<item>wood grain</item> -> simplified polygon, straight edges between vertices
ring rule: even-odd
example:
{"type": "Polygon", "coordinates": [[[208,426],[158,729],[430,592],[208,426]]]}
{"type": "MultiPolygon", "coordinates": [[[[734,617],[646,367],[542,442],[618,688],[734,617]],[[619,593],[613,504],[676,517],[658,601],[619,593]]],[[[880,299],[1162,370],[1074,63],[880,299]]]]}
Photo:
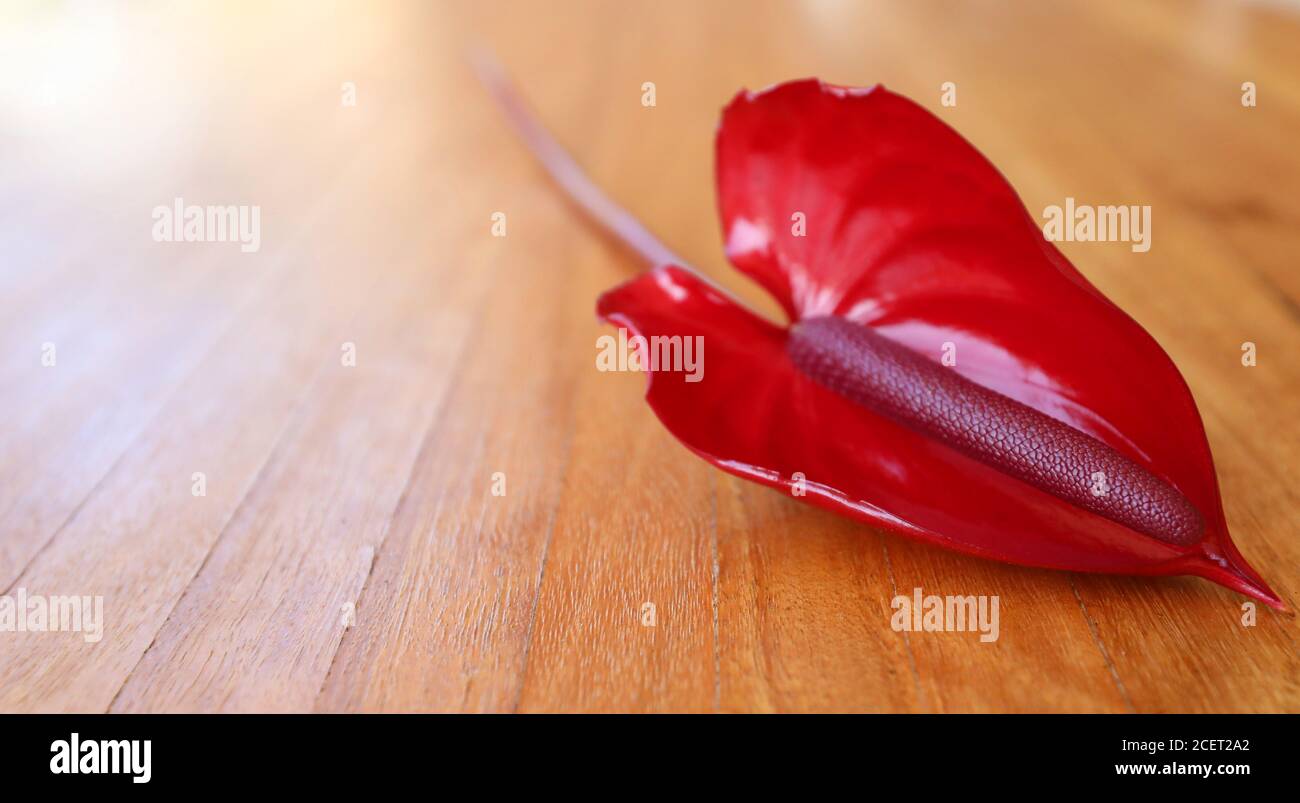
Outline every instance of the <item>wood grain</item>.
{"type": "Polygon", "coordinates": [[[723,262],[714,204],[711,143],[718,110],[736,91],[812,74],[844,85],[881,82],[930,108],[984,150],[1035,211],[1064,200],[1152,205],[1152,251],[1136,255],[1124,244],[1063,243],[1065,253],[1098,287],[1154,334],[1183,372],[1203,412],[1235,541],[1293,608],[1300,590],[1296,400],[1300,387],[1300,159],[1299,10],[1282,3],[1115,3],[439,2],[217,3],[74,18],[71,12],[6,11],[0,21],[0,159],[0,421],[0,593],[103,595],[106,621],[98,643],[74,633],[0,633],[0,711],[1300,711],[1300,624],[1266,609],[1244,627],[1241,597],[1200,580],[1092,576],[1024,569],[963,557],[872,530],[715,471],[669,437],[642,401],[643,378],[595,370],[594,297],[639,267],[585,226],[518,145],[468,68],[468,50],[495,50],[544,120],[604,188],[714,279],[765,311],[776,307],[723,262]],[[150,209],[180,196],[189,202],[260,205],[263,247],[246,255],[231,243],[153,243],[150,209]],[[890,628],[891,598],[921,587],[928,594],[998,594],[1001,638],[988,644],[969,633],[899,633],[890,628]],[[1258,107],[1240,104],[1242,82],[1256,82],[1258,107]],[[939,104],[944,81],[957,84],[957,106],[939,104]],[[1242,342],[1257,344],[1258,365],[1241,365],[1242,342]],[[505,212],[508,236],[492,237],[492,213],[505,212]],[[656,106],[641,106],[642,82],[656,83],[656,106]],[[341,103],[344,82],[356,85],[356,106],[341,103]],[[44,344],[57,346],[57,364],[41,365],[44,344]],[[206,496],[192,494],[195,471],[205,474],[206,496]]]}

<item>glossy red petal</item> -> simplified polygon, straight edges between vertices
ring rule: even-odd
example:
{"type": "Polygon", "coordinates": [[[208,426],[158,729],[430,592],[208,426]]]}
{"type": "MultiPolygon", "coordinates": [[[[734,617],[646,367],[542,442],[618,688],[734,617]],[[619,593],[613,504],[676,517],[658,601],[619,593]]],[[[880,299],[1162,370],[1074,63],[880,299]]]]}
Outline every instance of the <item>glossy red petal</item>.
{"type": "MultiPolygon", "coordinates": [[[[1035,489],[908,428],[871,413],[816,384],[795,369],[786,352],[787,331],[749,312],[685,269],[664,266],[603,294],[597,308],[602,318],[643,337],[703,337],[704,347],[702,380],[691,383],[685,371],[648,371],[647,401],[670,432],[700,456],[730,473],[788,492],[800,499],[908,536],[975,555],[1026,565],[1086,571],[1144,574],[1196,573],[1197,551],[1164,544],[1035,489]]],[[[1262,585],[1233,582],[1234,576],[1212,578],[1264,600],[1262,585]]]]}
{"type": "Polygon", "coordinates": [[[1227,536],[1209,451],[1194,403],[1176,368],[1147,334],[1103,297],[1042,237],[1008,184],[968,143],[916,105],[882,89],[854,90],[804,81],[738,97],[728,109],[717,139],[720,200],[729,257],[773,292],[799,326],[787,331],[748,312],[673,262],[671,251],[600,191],[529,113],[494,63],[479,73],[551,176],[597,225],[659,268],[602,296],[598,312],[641,336],[708,339],[708,377],[694,384],[686,374],[652,368],[647,397],[660,418],[681,441],[720,467],[827,507],[921,539],[987,557],[1033,565],[1090,571],[1199,574],[1282,608],[1280,601],[1242,559],[1227,536]],[[1079,488],[1079,462],[1109,465],[1126,481],[1115,499],[1092,499],[1079,488]],[[934,365],[936,347],[961,352],[952,370],[934,365]]]}
{"type": "Polygon", "coordinates": [[[957,357],[952,370],[1100,440],[1174,486],[1200,511],[1209,526],[1203,542],[1147,570],[1199,574],[1277,605],[1278,600],[1240,556],[1229,540],[1208,443],[1193,398],[1174,364],[1149,334],[1087,282],[1044,236],[1004,177],[963,138],[921,107],[884,89],[845,89],[808,79],[738,96],[725,111],[717,142],[719,200],[729,259],[772,291],[793,320],[829,315],[845,316],[936,360],[947,349],[957,357]]]}
{"type": "Polygon", "coordinates": [[[666,266],[641,276],[601,296],[597,311],[605,319],[643,337],[703,337],[703,378],[693,384],[682,371],[649,371],[647,400],[666,427],[690,448],[725,471],[794,493],[798,473],[806,479],[807,500],[898,532],[971,553],[1038,566],[1139,572],[1179,557],[1180,550],[1148,538],[1134,539],[1126,528],[1066,504],[963,456],[944,445],[876,415],[813,383],[794,368],[786,353],[787,331],[747,311],[684,269],[666,266]]]}

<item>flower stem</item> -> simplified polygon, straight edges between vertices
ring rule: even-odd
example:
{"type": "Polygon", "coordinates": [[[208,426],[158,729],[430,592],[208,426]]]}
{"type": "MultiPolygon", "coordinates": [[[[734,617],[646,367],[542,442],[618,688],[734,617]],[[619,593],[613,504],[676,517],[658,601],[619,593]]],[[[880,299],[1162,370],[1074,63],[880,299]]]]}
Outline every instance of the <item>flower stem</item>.
{"type": "Polygon", "coordinates": [[[489,52],[480,49],[471,53],[471,61],[478,77],[495,99],[524,143],[563,192],[586,216],[617,242],[643,259],[652,268],[668,264],[686,266],[685,262],[641,224],[635,217],[616,203],[597,187],[574,160],[540,123],[512,84],[498,61],[489,52]]]}

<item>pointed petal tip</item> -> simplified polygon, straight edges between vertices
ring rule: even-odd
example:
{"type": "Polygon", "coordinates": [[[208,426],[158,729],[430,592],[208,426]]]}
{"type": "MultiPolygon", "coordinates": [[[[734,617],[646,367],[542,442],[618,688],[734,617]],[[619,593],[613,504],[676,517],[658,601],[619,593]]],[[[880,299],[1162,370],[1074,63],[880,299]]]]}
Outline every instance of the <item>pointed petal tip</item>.
{"type": "Polygon", "coordinates": [[[1252,581],[1243,575],[1237,574],[1236,578],[1240,583],[1229,585],[1229,587],[1262,602],[1280,613],[1294,618],[1294,611],[1290,609],[1277,593],[1262,581],[1256,582],[1252,581]]]}
{"type": "Polygon", "coordinates": [[[1261,602],[1287,616],[1294,617],[1295,613],[1283,600],[1245,560],[1235,548],[1229,546],[1220,553],[1208,540],[1204,545],[1204,553],[1192,556],[1188,568],[1189,573],[1204,578],[1261,602]]]}

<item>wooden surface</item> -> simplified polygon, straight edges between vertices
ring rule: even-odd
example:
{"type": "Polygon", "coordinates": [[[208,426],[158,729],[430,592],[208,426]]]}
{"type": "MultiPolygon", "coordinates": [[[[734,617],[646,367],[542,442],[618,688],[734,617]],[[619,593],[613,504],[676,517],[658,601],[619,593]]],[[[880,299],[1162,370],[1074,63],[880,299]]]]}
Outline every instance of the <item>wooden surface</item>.
{"type": "Polygon", "coordinates": [[[1084,274],[1153,333],[1181,369],[1202,408],[1235,541],[1293,608],[1300,588],[1296,471],[1300,366],[1300,16],[1284,3],[756,3],[752,2],[137,4],[78,18],[62,7],[20,3],[0,13],[0,247],[0,591],[104,596],[106,624],[97,644],[71,633],[0,633],[0,711],[1300,711],[1300,625],[1267,609],[1243,627],[1242,598],[1202,580],[1086,576],[1001,566],[888,536],[715,471],[669,437],[643,402],[641,376],[595,371],[594,297],[639,267],[580,223],[516,142],[465,64],[468,47],[491,46],[548,124],[598,181],[688,259],[754,304],[776,308],[724,263],[715,213],[711,146],[717,112],[735,91],[813,74],[840,84],[884,83],[932,109],[988,154],[1035,212],[1070,195],[1082,203],[1152,205],[1152,250],[1138,255],[1121,243],[1062,245],[1084,274]],[[260,205],[262,249],[247,254],[231,243],[154,243],[150,211],[178,196],[194,203],[260,205]],[[919,586],[931,594],[997,594],[1001,637],[892,631],[890,598],[919,586]],[[1242,107],[1242,82],[1257,83],[1258,106],[1242,107]],[[1258,365],[1241,365],[1242,342],[1257,343],[1258,365]],[[495,211],[507,213],[507,237],[490,236],[495,211]],[[642,82],[656,83],[656,106],[642,107],[642,82]],[[946,81],[957,85],[957,106],[939,104],[946,81]],[[493,473],[505,473],[506,496],[492,495],[493,473]],[[343,83],[356,84],[356,106],[342,104],[343,83]],[[41,365],[44,343],[56,344],[56,365],[41,365]],[[206,475],[206,496],[191,493],[196,471],[206,475]],[[642,625],[643,604],[655,605],[655,627],[642,625]]]}

